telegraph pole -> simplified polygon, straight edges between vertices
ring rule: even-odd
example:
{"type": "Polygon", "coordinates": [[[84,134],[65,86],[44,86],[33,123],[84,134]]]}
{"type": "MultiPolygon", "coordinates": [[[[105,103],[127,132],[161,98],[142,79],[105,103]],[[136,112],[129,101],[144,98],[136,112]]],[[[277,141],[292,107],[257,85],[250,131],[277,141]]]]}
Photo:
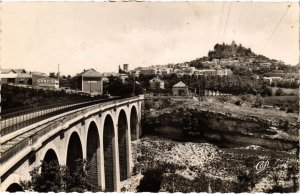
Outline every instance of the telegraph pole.
{"type": "MultiPolygon", "coordinates": [[[[2,92],[1,94],[1,86],[2,84],[1,71],[2,73],[1,68],[1,62],[0,64],[0,122],[1,120],[1,109],[2,105],[1,96],[2,92]]],[[[0,128],[0,140],[1,138],[1,126],[0,128]]],[[[0,144],[0,151],[1,149],[1,142],[0,144]]],[[[1,183],[1,176],[0,178],[0,185],[1,183]]],[[[1,157],[1,151],[0,153],[0,159],[1,157]]]]}
{"type": "Polygon", "coordinates": [[[133,83],[134,81],[133,86],[133,96],[135,96],[135,73],[134,76],[133,83]]]}
{"type": "Polygon", "coordinates": [[[59,84],[60,76],[59,63],[58,65],[58,87],[59,89],[59,84]]]}
{"type": "Polygon", "coordinates": [[[200,89],[201,91],[200,83],[199,84],[199,103],[201,100],[201,92],[200,89]]]}

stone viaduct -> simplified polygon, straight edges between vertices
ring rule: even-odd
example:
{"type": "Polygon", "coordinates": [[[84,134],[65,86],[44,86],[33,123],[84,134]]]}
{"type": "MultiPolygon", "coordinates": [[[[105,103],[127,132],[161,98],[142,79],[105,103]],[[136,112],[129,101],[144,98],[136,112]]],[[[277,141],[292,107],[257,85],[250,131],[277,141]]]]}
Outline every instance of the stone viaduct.
{"type": "Polygon", "coordinates": [[[16,191],[21,190],[20,182],[31,179],[29,172],[36,167],[40,166],[43,161],[56,161],[61,165],[65,165],[71,169],[73,169],[76,159],[85,159],[90,162],[94,169],[89,175],[99,191],[120,191],[120,182],[130,177],[132,168],[131,147],[131,142],[139,138],[141,134],[141,114],[144,97],[142,95],[115,101],[107,102],[63,113],[18,130],[10,134],[1,137],[1,142],[2,148],[10,147],[4,151],[2,149],[0,174],[1,180],[0,191],[16,191]],[[11,146],[8,142],[13,142],[11,146]]]}

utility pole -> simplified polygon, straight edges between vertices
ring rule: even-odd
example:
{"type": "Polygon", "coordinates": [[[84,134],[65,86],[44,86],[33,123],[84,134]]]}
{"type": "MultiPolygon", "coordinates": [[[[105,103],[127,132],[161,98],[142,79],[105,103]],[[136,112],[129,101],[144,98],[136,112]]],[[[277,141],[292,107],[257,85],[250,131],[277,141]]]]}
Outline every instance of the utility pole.
{"type": "Polygon", "coordinates": [[[201,100],[201,92],[200,89],[201,91],[200,83],[199,84],[199,103],[201,100]]]}
{"type": "Polygon", "coordinates": [[[135,74],[134,76],[133,83],[134,81],[133,86],[133,96],[135,96],[135,74]]]}
{"type": "Polygon", "coordinates": [[[60,79],[60,75],[59,64],[58,65],[58,89],[59,87],[60,81],[59,83],[60,79]]]}
{"type": "MultiPolygon", "coordinates": [[[[1,109],[2,105],[1,100],[1,93],[2,95],[1,90],[2,80],[1,75],[1,71],[2,73],[1,68],[1,62],[0,65],[0,122],[1,120],[1,109]]],[[[1,138],[1,126],[0,128],[0,140],[1,138]]],[[[2,181],[1,180],[1,176],[0,179],[0,185],[2,181]]],[[[0,144],[0,151],[1,149],[1,142],[0,144]]],[[[1,151],[0,153],[0,159],[1,157],[1,151]]]]}
{"type": "Polygon", "coordinates": [[[90,85],[90,94],[91,92],[91,85],[92,81],[89,81],[90,85]]]}

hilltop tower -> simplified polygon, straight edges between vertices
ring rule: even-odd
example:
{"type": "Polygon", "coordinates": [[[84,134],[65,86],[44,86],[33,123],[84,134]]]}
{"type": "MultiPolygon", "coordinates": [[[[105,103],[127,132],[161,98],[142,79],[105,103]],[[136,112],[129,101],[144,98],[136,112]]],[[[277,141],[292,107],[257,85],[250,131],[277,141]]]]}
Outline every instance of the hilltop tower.
{"type": "Polygon", "coordinates": [[[130,65],[126,64],[123,64],[123,71],[128,72],[128,66],[130,65]]]}

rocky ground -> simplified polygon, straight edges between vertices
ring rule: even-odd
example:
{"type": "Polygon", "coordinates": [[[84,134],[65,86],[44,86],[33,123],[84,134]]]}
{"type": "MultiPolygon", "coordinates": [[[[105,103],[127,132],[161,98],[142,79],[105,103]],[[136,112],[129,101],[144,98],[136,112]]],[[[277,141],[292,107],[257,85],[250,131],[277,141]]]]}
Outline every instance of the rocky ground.
{"type": "Polygon", "coordinates": [[[160,191],[173,192],[292,192],[298,191],[298,159],[299,123],[297,114],[271,109],[253,108],[245,102],[242,106],[234,104],[239,98],[235,96],[227,97],[210,97],[201,102],[185,101],[178,101],[166,99],[153,99],[145,103],[146,109],[144,113],[143,127],[144,137],[137,141],[133,142],[133,176],[128,180],[123,182],[123,191],[141,192],[145,191],[156,192],[160,191]]]}
{"type": "Polygon", "coordinates": [[[296,183],[298,169],[297,158],[293,155],[283,152],[277,156],[273,151],[262,148],[258,146],[251,146],[238,148],[222,149],[212,144],[206,143],[178,142],[153,136],[147,136],[133,143],[133,163],[134,161],[133,175],[130,179],[124,182],[122,190],[131,192],[142,191],[147,184],[151,184],[151,180],[161,177],[159,191],[174,192],[272,192],[294,192],[298,189],[296,183]],[[267,165],[260,169],[257,166],[260,162],[267,165]],[[152,170],[155,172],[153,177],[148,177],[152,174],[146,173],[152,170]]]}

